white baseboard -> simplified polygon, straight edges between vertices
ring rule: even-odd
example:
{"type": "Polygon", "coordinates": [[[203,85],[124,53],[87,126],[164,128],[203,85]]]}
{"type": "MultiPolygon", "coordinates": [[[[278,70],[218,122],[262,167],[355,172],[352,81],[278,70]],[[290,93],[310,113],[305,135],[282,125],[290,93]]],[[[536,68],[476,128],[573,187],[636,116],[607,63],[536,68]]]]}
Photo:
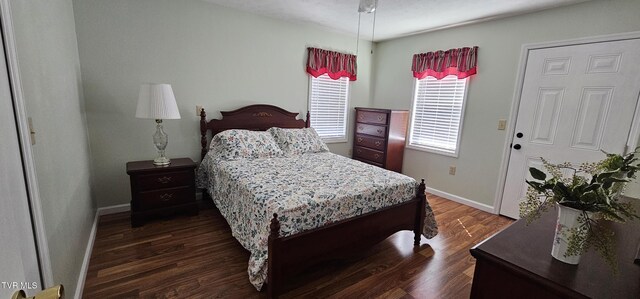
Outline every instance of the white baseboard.
{"type": "MultiPolygon", "coordinates": [[[[123,212],[127,212],[131,210],[130,204],[120,204],[111,206],[98,208],[95,214],[94,220],[88,241],[83,260],[76,288],[76,291],[73,298],[76,299],[81,299],[83,294],[84,285],[94,244],[96,235],[99,218],[100,216],[119,213],[123,212]]],[[[199,200],[202,198],[202,193],[196,194],[196,199],[199,200]]]]}
{"type": "Polygon", "coordinates": [[[472,207],[489,213],[496,214],[493,206],[488,205],[455,195],[442,191],[432,188],[427,187],[426,190],[427,192],[432,194],[438,196],[472,207]]]}
{"type": "Polygon", "coordinates": [[[97,215],[100,216],[130,211],[131,209],[130,204],[122,204],[118,205],[115,205],[106,207],[102,207],[97,209],[97,215]]]}
{"type": "Polygon", "coordinates": [[[82,297],[90,260],[96,236],[99,218],[100,216],[104,215],[113,214],[117,213],[130,211],[130,204],[123,204],[106,207],[98,208],[95,214],[94,220],[87,244],[76,287],[76,289],[73,299],[81,299],[82,297]]]}
{"type": "Polygon", "coordinates": [[[90,260],[97,231],[98,222],[99,218],[99,211],[96,211],[91,231],[88,240],[86,248],[78,279],[74,296],[75,299],[81,299],[82,297],[90,260]]]}

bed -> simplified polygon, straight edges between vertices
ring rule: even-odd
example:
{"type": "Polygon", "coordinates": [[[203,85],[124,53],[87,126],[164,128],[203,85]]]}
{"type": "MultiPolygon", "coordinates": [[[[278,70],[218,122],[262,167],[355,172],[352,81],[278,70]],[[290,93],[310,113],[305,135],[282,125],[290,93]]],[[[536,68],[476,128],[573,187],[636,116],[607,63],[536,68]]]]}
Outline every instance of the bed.
{"type": "MultiPolygon", "coordinates": [[[[415,246],[420,245],[421,235],[430,238],[437,234],[437,226],[431,209],[426,200],[424,179],[419,184],[412,178],[331,153],[321,144],[318,151],[281,155],[264,150],[268,155],[249,158],[225,155],[219,144],[225,140],[246,140],[246,135],[264,134],[235,130],[268,131],[278,137],[279,132],[289,133],[286,129],[301,129],[309,127],[309,113],[306,121],[297,119],[298,114],[270,105],[251,105],[232,111],[221,112],[223,118],[206,121],[206,112],[202,109],[200,124],[202,161],[197,174],[198,186],[205,189],[230,226],[234,237],[251,253],[248,270],[250,282],[259,290],[266,284],[268,297],[275,297],[281,292],[283,279],[313,265],[329,260],[353,255],[383,240],[400,230],[413,230],[415,246]],[[209,130],[213,137],[210,146],[207,138],[209,130]]],[[[260,148],[268,148],[273,145],[260,143],[260,148]]]]}

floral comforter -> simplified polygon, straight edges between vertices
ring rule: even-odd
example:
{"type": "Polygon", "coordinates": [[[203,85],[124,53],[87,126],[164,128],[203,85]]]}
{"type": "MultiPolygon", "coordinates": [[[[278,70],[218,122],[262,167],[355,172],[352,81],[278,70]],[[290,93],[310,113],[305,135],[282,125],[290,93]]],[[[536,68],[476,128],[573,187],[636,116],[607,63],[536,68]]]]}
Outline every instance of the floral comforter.
{"type": "MultiPolygon", "coordinates": [[[[281,235],[286,236],[319,227],[409,200],[415,196],[417,182],[412,178],[331,153],[310,153],[293,157],[230,161],[217,158],[210,151],[198,169],[197,180],[198,187],[207,189],[221,213],[226,219],[231,228],[233,236],[251,253],[248,271],[251,282],[259,291],[266,279],[269,223],[273,213],[277,213],[281,226],[281,235]]],[[[424,237],[431,238],[437,234],[437,227],[432,210],[427,202],[425,224],[423,231],[424,237]]]]}

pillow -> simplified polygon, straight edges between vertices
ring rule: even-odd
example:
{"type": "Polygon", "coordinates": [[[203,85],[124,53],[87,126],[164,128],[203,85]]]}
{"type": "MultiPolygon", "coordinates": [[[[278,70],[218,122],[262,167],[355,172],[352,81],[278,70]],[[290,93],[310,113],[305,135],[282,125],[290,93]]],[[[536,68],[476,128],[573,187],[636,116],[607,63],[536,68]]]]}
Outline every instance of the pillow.
{"type": "Polygon", "coordinates": [[[284,153],[287,156],[304,154],[305,153],[328,152],[329,150],[325,143],[321,139],[317,133],[313,128],[293,129],[286,129],[274,127],[268,130],[273,136],[273,137],[284,153]]]}
{"type": "Polygon", "coordinates": [[[218,157],[228,160],[251,159],[278,157],[283,156],[283,153],[275,141],[270,133],[263,131],[237,130],[227,130],[215,135],[211,142],[210,150],[215,152],[218,157]]]}

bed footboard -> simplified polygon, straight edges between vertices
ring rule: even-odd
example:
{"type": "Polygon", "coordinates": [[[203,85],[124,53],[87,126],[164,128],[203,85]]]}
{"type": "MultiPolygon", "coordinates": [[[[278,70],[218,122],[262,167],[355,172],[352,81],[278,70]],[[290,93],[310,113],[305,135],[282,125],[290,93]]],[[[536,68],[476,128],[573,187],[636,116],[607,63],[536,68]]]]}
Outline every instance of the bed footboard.
{"type": "Polygon", "coordinates": [[[283,278],[299,272],[312,266],[329,260],[344,258],[355,255],[387,238],[391,235],[402,230],[413,230],[415,234],[414,245],[418,246],[420,243],[425,214],[426,196],[424,178],[416,190],[416,197],[408,201],[372,212],[308,231],[285,237],[280,236],[280,224],[277,214],[274,214],[270,224],[270,233],[268,241],[268,264],[267,293],[269,298],[275,298],[282,290],[283,278]]]}

